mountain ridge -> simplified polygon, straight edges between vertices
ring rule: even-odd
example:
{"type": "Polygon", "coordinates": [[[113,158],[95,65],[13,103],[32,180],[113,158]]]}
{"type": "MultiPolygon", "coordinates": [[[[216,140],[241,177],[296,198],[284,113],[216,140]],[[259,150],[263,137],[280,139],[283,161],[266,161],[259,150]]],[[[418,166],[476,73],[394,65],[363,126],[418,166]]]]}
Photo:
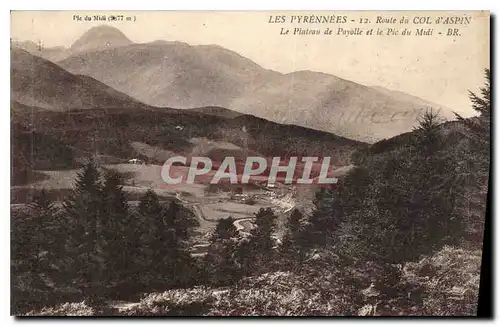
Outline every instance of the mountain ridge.
{"type": "Polygon", "coordinates": [[[218,45],[190,45],[183,42],[158,40],[147,43],[134,43],[117,30],[113,32],[101,26],[92,29],[74,42],[81,49],[91,49],[87,51],[76,51],[56,63],[76,75],[87,75],[150,106],[186,109],[205,107],[222,107],[246,114],[250,114],[280,123],[299,125],[336,134],[366,142],[373,142],[411,130],[419,114],[429,107],[439,110],[446,119],[454,119],[452,111],[444,107],[402,92],[389,91],[384,88],[367,86],[326,73],[307,70],[283,73],[267,69],[238,53],[218,45]],[[100,42],[94,43],[90,35],[115,35],[121,40],[119,46],[104,46],[101,36],[95,37],[100,42]]]}
{"type": "Polygon", "coordinates": [[[106,85],[89,76],[72,74],[54,63],[20,49],[12,49],[11,54],[11,100],[27,106],[36,107],[54,111],[69,111],[79,109],[93,109],[97,101],[101,107],[109,108],[120,107],[138,107],[145,108],[146,106],[133,98],[106,85]]]}

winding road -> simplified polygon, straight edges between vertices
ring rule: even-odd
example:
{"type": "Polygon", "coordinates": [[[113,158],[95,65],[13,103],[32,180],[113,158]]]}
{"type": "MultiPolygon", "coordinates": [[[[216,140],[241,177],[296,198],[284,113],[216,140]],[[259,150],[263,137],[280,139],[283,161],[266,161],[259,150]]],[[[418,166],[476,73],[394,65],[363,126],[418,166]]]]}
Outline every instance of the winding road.
{"type": "MultiPolygon", "coordinates": [[[[198,218],[206,222],[213,223],[215,223],[214,222],[206,218],[202,211],[202,210],[199,203],[194,202],[181,198],[181,194],[177,192],[175,198],[179,200],[181,202],[192,207],[194,212],[197,217],[198,218]]],[[[233,223],[234,225],[240,233],[240,234],[244,236],[248,236],[251,234],[243,230],[245,229],[244,225],[239,224],[244,221],[249,221],[254,219],[254,217],[250,216],[249,217],[245,217],[237,219],[233,223]]],[[[213,201],[216,202],[218,201],[213,201]]]]}

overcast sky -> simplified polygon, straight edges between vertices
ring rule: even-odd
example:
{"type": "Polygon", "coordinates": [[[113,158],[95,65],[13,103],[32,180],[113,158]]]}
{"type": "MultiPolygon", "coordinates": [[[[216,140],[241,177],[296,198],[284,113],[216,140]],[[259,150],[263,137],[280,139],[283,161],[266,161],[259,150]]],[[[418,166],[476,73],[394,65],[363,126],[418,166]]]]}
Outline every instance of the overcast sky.
{"type": "MultiPolygon", "coordinates": [[[[105,15],[118,14],[135,17],[135,22],[117,22],[108,24],[117,27],[134,42],[146,42],[157,40],[181,41],[191,44],[216,44],[237,52],[264,67],[284,73],[300,70],[310,70],[328,73],[369,86],[380,86],[409,93],[451,108],[456,111],[468,115],[472,112],[467,95],[467,90],[476,90],[484,83],[483,70],[489,66],[489,13],[444,12],[315,12],[174,12],[170,11],[144,12],[100,12],[105,15]],[[420,16],[442,16],[473,17],[468,25],[408,25],[409,30],[417,27],[434,28],[434,36],[360,36],[322,35],[280,35],[281,28],[319,28],[323,30],[329,27],[336,32],[339,27],[346,29],[360,27],[389,28],[389,24],[374,24],[377,16],[400,18],[403,14],[409,17],[420,16]],[[347,15],[349,24],[323,24],[269,23],[270,15],[286,15],[288,20],[293,15],[347,15]],[[437,35],[438,30],[445,33],[448,28],[460,28],[461,37],[437,35]],[[350,23],[351,18],[358,22],[361,18],[367,18],[372,24],[350,23]]],[[[93,15],[99,12],[22,12],[12,12],[11,23],[11,36],[17,40],[43,40],[44,46],[69,46],[91,27],[103,24],[99,22],[75,22],[72,15],[93,15]]],[[[393,25],[399,29],[403,25],[393,25]]]]}

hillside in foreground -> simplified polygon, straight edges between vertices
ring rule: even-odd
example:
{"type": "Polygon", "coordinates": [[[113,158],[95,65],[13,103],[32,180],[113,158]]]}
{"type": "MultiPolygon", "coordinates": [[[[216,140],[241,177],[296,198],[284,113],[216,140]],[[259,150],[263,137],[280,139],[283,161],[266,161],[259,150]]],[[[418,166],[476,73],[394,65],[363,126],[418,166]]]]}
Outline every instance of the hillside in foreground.
{"type": "MultiPolygon", "coordinates": [[[[140,301],[132,302],[113,301],[99,308],[92,307],[84,303],[67,303],[28,312],[26,316],[100,316],[104,315],[127,316],[340,316],[361,316],[374,302],[355,289],[360,287],[367,288],[374,279],[372,275],[377,273],[376,267],[368,264],[360,268],[350,268],[343,270],[329,266],[333,258],[324,252],[315,254],[309,263],[294,271],[286,270],[267,273],[258,276],[244,278],[235,285],[224,287],[212,287],[202,286],[184,289],[176,289],[155,293],[145,293],[140,301]]],[[[404,272],[399,285],[408,291],[408,296],[403,293],[397,298],[380,297],[377,309],[380,315],[399,316],[418,316],[439,315],[450,316],[475,314],[477,307],[476,296],[479,289],[479,278],[477,274],[481,263],[481,253],[477,251],[468,251],[446,247],[434,256],[406,264],[403,268],[404,272]],[[429,269],[433,270],[434,276],[427,275],[429,269]],[[462,307],[460,311],[455,310],[457,306],[462,307]],[[457,268],[458,264],[466,268],[457,268]]]]}

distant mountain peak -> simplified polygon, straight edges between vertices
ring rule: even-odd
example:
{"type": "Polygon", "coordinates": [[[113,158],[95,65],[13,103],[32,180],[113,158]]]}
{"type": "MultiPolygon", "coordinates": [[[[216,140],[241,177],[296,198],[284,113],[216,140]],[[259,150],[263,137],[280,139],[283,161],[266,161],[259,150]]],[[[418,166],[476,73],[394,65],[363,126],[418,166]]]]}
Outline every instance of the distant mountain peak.
{"type": "Polygon", "coordinates": [[[102,50],[110,48],[125,46],[132,44],[133,42],[125,36],[125,34],[118,29],[114,27],[107,25],[99,25],[101,26],[92,27],[87,31],[77,40],[73,44],[70,48],[70,51],[73,53],[102,50]]]}

